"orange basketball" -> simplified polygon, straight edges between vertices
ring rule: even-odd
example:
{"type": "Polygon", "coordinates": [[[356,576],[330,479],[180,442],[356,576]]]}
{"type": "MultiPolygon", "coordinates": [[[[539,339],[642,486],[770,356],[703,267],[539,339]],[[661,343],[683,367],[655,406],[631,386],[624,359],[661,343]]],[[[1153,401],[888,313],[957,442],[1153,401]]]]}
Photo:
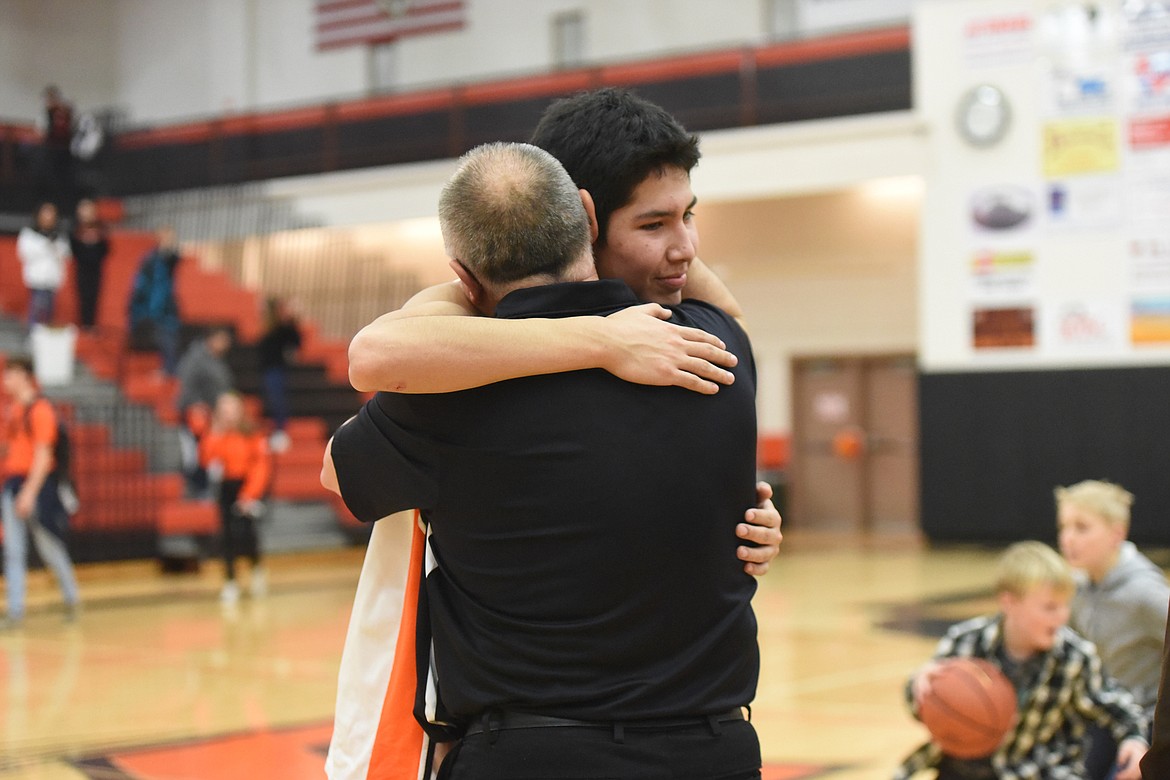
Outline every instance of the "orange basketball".
{"type": "Polygon", "coordinates": [[[985,660],[973,658],[949,658],[940,662],[940,666],[930,678],[930,692],[922,699],[919,713],[922,721],[944,753],[958,758],[969,759],[985,757],[994,753],[1015,723],[1017,712],[1017,696],[1013,685],[997,667],[985,660]]]}

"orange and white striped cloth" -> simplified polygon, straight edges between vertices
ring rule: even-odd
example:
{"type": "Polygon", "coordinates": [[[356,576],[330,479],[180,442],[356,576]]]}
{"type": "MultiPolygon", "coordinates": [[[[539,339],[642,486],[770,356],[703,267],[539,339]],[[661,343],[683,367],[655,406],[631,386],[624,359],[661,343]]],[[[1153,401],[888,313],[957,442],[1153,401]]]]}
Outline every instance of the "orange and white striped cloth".
{"type": "Polygon", "coordinates": [[[413,715],[417,685],[416,648],[416,609],[423,570],[429,570],[425,528],[415,511],[388,516],[374,524],[356,592],[339,671],[334,729],[325,766],[328,780],[428,780],[432,776],[427,759],[429,739],[413,715]],[[410,524],[410,547],[405,544],[403,526],[410,524]]]}

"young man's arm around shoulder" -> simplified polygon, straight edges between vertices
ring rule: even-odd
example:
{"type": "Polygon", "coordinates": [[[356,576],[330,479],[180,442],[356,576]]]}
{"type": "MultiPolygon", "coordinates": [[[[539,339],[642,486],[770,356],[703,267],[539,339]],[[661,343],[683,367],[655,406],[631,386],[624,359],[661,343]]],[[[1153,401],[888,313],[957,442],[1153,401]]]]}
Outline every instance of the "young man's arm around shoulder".
{"type": "Polygon", "coordinates": [[[726,369],[737,362],[717,337],[696,329],[679,327],[666,322],[670,312],[657,304],[638,305],[606,317],[502,320],[479,316],[457,283],[446,283],[423,290],[399,310],[382,316],[358,332],[349,347],[351,384],[360,391],[384,390],[407,393],[453,392],[518,377],[600,367],[627,381],[651,385],[675,385],[706,394],[717,392],[719,384],[729,384],[733,378],[726,369]]]}

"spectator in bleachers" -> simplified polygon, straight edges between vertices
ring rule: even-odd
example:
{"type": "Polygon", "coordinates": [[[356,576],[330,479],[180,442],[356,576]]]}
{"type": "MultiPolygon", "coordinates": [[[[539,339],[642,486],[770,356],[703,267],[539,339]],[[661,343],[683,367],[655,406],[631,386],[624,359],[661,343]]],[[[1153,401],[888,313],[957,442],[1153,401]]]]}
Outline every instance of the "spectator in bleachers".
{"type": "Polygon", "coordinates": [[[181,421],[180,434],[184,468],[191,492],[197,496],[205,494],[208,486],[206,471],[201,464],[199,456],[200,441],[210,428],[212,413],[219,398],[234,389],[234,377],[224,358],[233,343],[230,329],[218,327],[211,330],[205,338],[193,342],[184,354],[177,367],[179,387],[177,406],[181,421]]]}
{"type": "Polygon", "coordinates": [[[57,413],[52,404],[40,396],[32,359],[26,356],[10,356],[3,370],[3,388],[11,400],[6,425],[4,469],[5,477],[0,495],[0,514],[3,526],[4,566],[7,595],[6,629],[18,627],[24,618],[28,538],[30,534],[41,558],[54,574],[62,591],[69,621],[75,618],[79,603],[79,592],[71,561],[64,540],[67,524],[67,512],[59,497],[54,451],[58,433],[57,413]]]}
{"type": "Polygon", "coordinates": [[[302,341],[297,318],[287,302],[276,297],[267,300],[266,329],[257,346],[257,355],[262,377],[265,404],[267,413],[273,422],[274,428],[270,441],[273,451],[284,452],[289,443],[285,429],[289,414],[287,395],[287,376],[289,364],[293,361],[302,341]]]}
{"type": "Polygon", "coordinates": [[[37,129],[40,134],[42,147],[42,176],[45,195],[61,209],[67,212],[73,210],[75,194],[75,174],[73,153],[71,147],[75,124],[73,106],[63,98],[57,85],[49,85],[43,91],[44,109],[37,122],[37,129]]]}
{"type": "Polygon", "coordinates": [[[75,223],[69,237],[69,243],[74,260],[75,280],[79,305],[79,323],[82,328],[88,330],[93,328],[96,322],[104,265],[109,252],[109,242],[107,228],[98,216],[96,204],[89,198],[80,200],[77,206],[75,223]]]}
{"type": "Polygon", "coordinates": [[[175,272],[180,259],[176,233],[171,226],[163,226],[157,232],[158,245],[145,255],[135,276],[129,303],[129,322],[132,338],[137,341],[147,341],[162,354],[164,372],[169,376],[175,376],[178,362],[179,314],[175,291],[175,272]]]}
{"type": "Polygon", "coordinates": [[[50,324],[53,318],[57,292],[64,278],[66,258],[69,254],[69,243],[60,230],[57,206],[46,201],[40,205],[35,215],[33,224],[22,229],[18,235],[17,252],[22,265],[22,278],[29,292],[29,299],[27,320],[30,327],[36,324],[50,324]]]}
{"type": "Polygon", "coordinates": [[[226,580],[221,592],[221,601],[228,605],[236,603],[241,595],[236,574],[236,557],[246,557],[251,561],[250,594],[255,598],[267,593],[267,575],[261,564],[261,553],[257,530],[257,522],[262,513],[271,478],[272,468],[266,437],[256,430],[239,394],[229,392],[221,395],[217,400],[209,429],[200,443],[200,462],[209,473],[215,475],[219,487],[218,496],[222,533],[222,550],[225,564],[226,580]]]}

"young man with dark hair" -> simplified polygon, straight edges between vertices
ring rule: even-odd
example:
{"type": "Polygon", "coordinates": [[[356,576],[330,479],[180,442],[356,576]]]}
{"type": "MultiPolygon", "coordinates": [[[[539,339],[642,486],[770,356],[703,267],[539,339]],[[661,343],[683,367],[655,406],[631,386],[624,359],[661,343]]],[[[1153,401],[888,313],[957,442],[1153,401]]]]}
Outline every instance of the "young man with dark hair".
{"type": "Polygon", "coordinates": [[[690,188],[690,173],[700,158],[698,143],[667,111],[623,89],[608,88],[569,97],[553,103],[541,118],[530,142],[550,152],[563,164],[579,188],[588,191],[594,201],[598,231],[593,253],[600,277],[624,279],[642,300],[677,305],[684,296],[705,299],[741,317],[739,307],[726,289],[697,260],[698,236],[692,217],[697,200],[690,188]],[[693,269],[702,275],[696,288],[688,273],[693,269]]]}
{"type": "MultiPolygon", "coordinates": [[[[523,378],[447,394],[380,393],[336,433],[324,465],[326,483],[334,466],[340,492],[355,515],[369,521],[416,506],[431,525],[435,568],[426,579],[424,604],[431,623],[441,718],[467,729],[442,770],[452,780],[553,775],[570,767],[578,777],[686,776],[759,778],[759,741],[741,709],[754,698],[759,662],[751,600],[756,582],[735,562],[733,529],[754,497],[755,418],[754,368],[746,335],[730,315],[705,303],[689,300],[669,310],[679,322],[714,334],[742,359],[732,370],[735,382],[713,396],[631,384],[602,371],[578,371],[523,378]]],[[[577,190],[554,158],[534,147],[514,144],[485,146],[468,154],[440,201],[440,218],[452,264],[477,309],[500,320],[606,315],[638,304],[628,285],[616,280],[598,280],[590,251],[592,202],[577,190]],[[499,257],[517,258],[526,275],[518,278],[499,257]]]]}
{"type": "Polygon", "coordinates": [[[14,628],[21,624],[25,610],[25,585],[27,570],[27,546],[30,533],[42,559],[54,573],[63,594],[68,620],[75,618],[79,602],[78,587],[69,555],[63,540],[67,519],[67,512],[60,499],[53,452],[58,434],[57,414],[51,403],[40,396],[31,358],[24,356],[9,356],[3,372],[3,389],[11,400],[6,431],[5,479],[0,497],[4,536],[4,570],[7,592],[7,627],[14,628]]]}

